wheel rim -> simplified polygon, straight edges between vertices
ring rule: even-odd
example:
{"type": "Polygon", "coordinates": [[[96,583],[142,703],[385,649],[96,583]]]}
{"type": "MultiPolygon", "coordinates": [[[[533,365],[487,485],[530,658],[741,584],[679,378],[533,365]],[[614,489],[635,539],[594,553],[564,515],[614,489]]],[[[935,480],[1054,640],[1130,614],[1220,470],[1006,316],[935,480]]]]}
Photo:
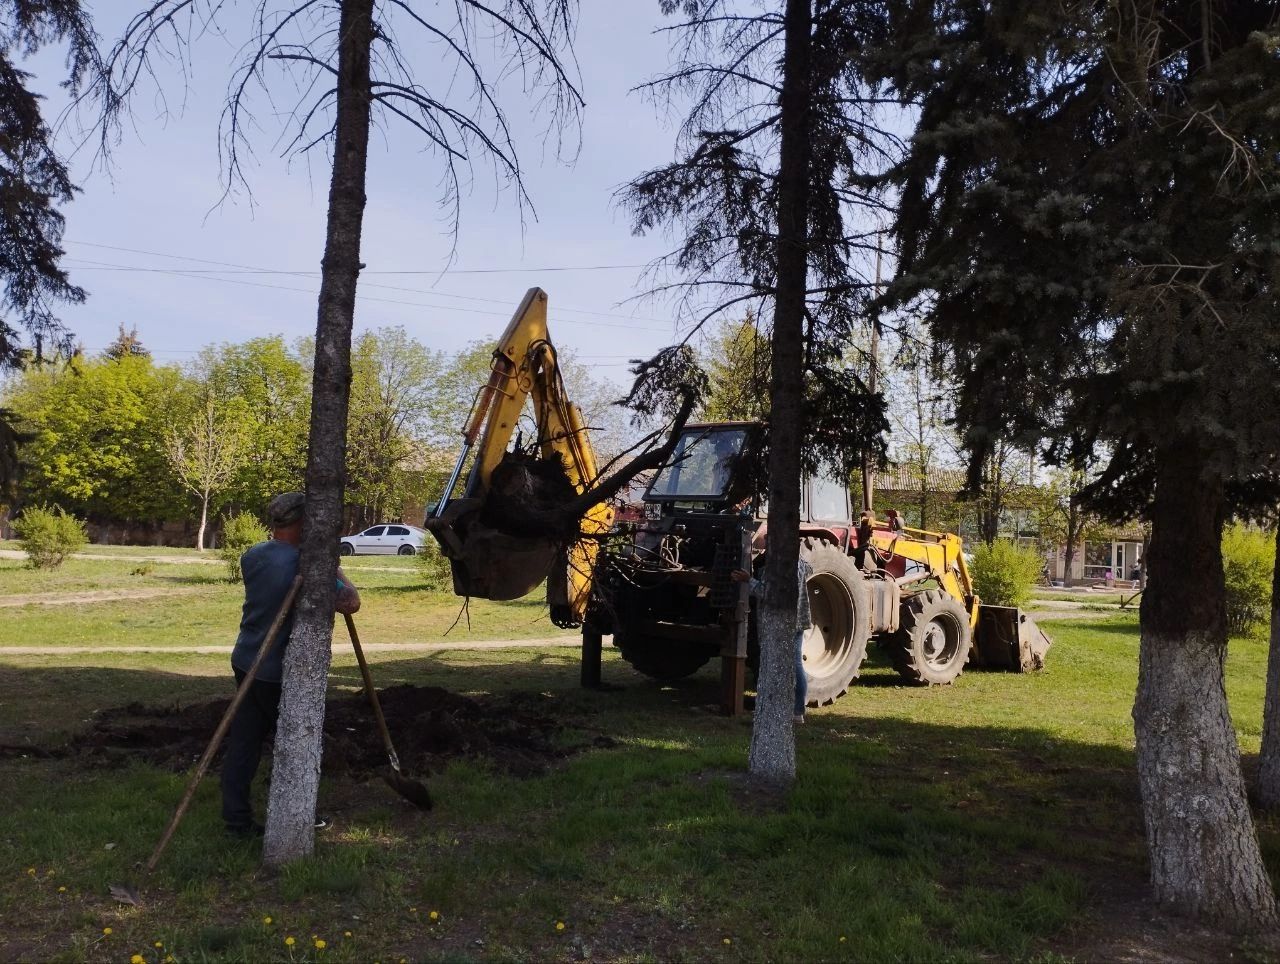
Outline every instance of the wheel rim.
{"type": "Polygon", "coordinates": [[[822,680],[840,670],[845,666],[854,642],[853,623],[854,602],[851,595],[843,581],[834,575],[821,572],[808,581],[808,594],[813,625],[805,634],[802,645],[802,655],[806,674],[812,680],[822,680]]]}
{"type": "Polygon", "coordinates": [[[922,638],[922,653],[925,663],[931,668],[940,670],[948,668],[954,661],[959,651],[960,628],[954,617],[949,614],[943,613],[934,617],[926,626],[922,638]]]}

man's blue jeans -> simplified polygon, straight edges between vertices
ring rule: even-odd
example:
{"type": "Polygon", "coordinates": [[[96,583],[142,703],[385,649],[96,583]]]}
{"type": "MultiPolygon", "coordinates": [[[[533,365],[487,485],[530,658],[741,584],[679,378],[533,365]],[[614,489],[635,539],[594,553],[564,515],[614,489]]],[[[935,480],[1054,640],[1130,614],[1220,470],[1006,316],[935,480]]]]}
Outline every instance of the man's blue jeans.
{"type": "Polygon", "coordinates": [[[806,631],[800,630],[796,632],[795,645],[795,703],[794,712],[796,716],[804,715],[807,699],[807,684],[802,653],[802,648],[806,631]]]}

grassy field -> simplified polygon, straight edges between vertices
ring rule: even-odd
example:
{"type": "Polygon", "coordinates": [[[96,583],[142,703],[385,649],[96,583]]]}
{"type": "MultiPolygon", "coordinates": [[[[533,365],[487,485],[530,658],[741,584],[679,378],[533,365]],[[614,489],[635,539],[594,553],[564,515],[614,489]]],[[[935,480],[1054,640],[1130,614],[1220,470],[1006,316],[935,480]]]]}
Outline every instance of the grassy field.
{"type": "MultiPolygon", "coordinates": [[[[1045,624],[1056,640],[1046,672],[1032,676],[967,673],[953,688],[903,688],[888,667],[874,658],[858,687],[836,705],[814,712],[798,734],[799,780],[785,799],[759,798],[742,785],[750,722],[717,717],[715,666],[674,687],[648,683],[609,653],[604,671],[615,692],[578,690],[575,652],[566,648],[467,650],[478,629],[448,651],[374,656],[379,685],[413,681],[469,694],[523,694],[561,722],[566,746],[609,735],[617,745],[576,752],[538,775],[518,778],[479,762],[458,761],[431,777],[437,810],[419,816],[377,782],[325,781],[321,808],[336,818],[314,857],[275,877],[261,872],[256,845],[228,842],[219,829],[215,780],[208,780],[138,908],[112,903],[107,885],[133,879],[181,794],[183,776],[159,769],[39,755],[87,727],[97,711],[136,700],[157,706],[228,694],[226,657],[188,652],[13,655],[12,619],[53,648],[93,640],[230,640],[237,591],[208,581],[176,606],[163,600],[12,608],[0,615],[0,740],[7,807],[0,859],[0,959],[195,961],[212,960],[1039,960],[1109,957],[1146,941],[1139,900],[1145,875],[1129,716],[1136,671],[1137,633],[1133,615],[1045,624]]],[[[456,614],[456,603],[404,586],[412,577],[369,571],[361,626],[370,639],[440,640],[430,613],[456,614]]],[[[1229,692],[1243,750],[1257,752],[1265,663],[1265,645],[1244,641],[1231,646],[1229,692]]],[[[520,625],[551,635],[532,605],[491,607],[492,625],[508,636],[520,625]]],[[[132,565],[123,560],[59,573],[43,593],[120,575],[91,568],[132,565]]],[[[356,687],[354,662],[340,652],[331,677],[335,691],[356,687]]],[[[1280,868],[1280,826],[1261,825],[1267,861],[1280,868]]],[[[0,568],[0,594],[10,591],[17,569],[0,568]]],[[[1173,945],[1194,958],[1197,944],[1173,945]]]]}

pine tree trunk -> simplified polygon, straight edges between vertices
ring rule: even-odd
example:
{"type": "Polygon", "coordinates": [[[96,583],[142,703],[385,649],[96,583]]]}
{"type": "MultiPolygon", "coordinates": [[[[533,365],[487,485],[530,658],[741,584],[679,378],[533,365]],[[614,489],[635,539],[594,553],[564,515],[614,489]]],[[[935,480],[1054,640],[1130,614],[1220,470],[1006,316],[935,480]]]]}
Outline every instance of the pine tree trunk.
{"type": "Polygon", "coordinates": [[[310,854],[314,846],[314,821],[319,781],[326,688],[332,638],[338,545],[343,515],[346,434],[351,373],[351,339],[360,256],[371,101],[370,68],[374,0],[342,0],[339,31],[336,134],[317,322],[308,461],[305,482],[307,501],[300,570],[304,580],[284,667],[284,689],[276,741],[263,855],[265,864],[275,866],[310,854]]]}
{"type": "Polygon", "coordinates": [[[786,0],[778,182],[778,255],[770,385],[769,434],[769,521],[766,546],[765,589],[760,608],[761,654],[756,706],[749,757],[749,772],[756,782],[787,786],[795,779],[795,750],[792,717],[794,697],[794,638],[799,588],[797,566],[799,547],[800,459],[804,423],[802,405],[804,308],[807,286],[807,253],[810,107],[809,85],[812,20],[811,0],[786,0]]]}
{"type": "Polygon", "coordinates": [[[1220,544],[1223,507],[1223,483],[1201,475],[1199,453],[1189,444],[1159,452],[1150,556],[1150,583],[1141,605],[1141,637],[1138,686],[1134,712],[1138,770],[1154,894],[1158,901],[1177,911],[1239,931],[1255,930],[1276,924],[1276,906],[1246,798],[1237,739],[1229,714],[1224,684],[1226,644],[1224,585],[1220,544]]]}
{"type": "Polygon", "coordinates": [[[1278,530],[1273,575],[1269,649],[1264,704],[1259,771],[1255,790],[1258,803],[1266,809],[1280,808],[1280,530],[1278,530]]]}
{"type": "Polygon", "coordinates": [[[197,550],[203,552],[205,547],[204,540],[207,524],[208,506],[211,493],[207,490],[203,493],[201,517],[197,537],[197,550]]]}

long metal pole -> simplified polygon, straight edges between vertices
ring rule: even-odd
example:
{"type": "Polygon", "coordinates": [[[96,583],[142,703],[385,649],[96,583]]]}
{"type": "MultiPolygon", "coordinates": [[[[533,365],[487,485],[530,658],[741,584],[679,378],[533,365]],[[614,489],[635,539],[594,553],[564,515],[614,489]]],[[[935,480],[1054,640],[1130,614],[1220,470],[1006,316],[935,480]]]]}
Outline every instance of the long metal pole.
{"type": "MultiPolygon", "coordinates": [[[[873,505],[874,491],[874,479],[869,455],[864,448],[862,459],[862,473],[863,511],[870,511],[873,505]]],[[[873,320],[870,349],[871,360],[868,386],[872,395],[877,391],[878,369],[879,324],[873,320]]],[[[883,233],[878,235],[875,266],[875,291],[877,298],[880,292],[881,278],[883,233]]]]}

